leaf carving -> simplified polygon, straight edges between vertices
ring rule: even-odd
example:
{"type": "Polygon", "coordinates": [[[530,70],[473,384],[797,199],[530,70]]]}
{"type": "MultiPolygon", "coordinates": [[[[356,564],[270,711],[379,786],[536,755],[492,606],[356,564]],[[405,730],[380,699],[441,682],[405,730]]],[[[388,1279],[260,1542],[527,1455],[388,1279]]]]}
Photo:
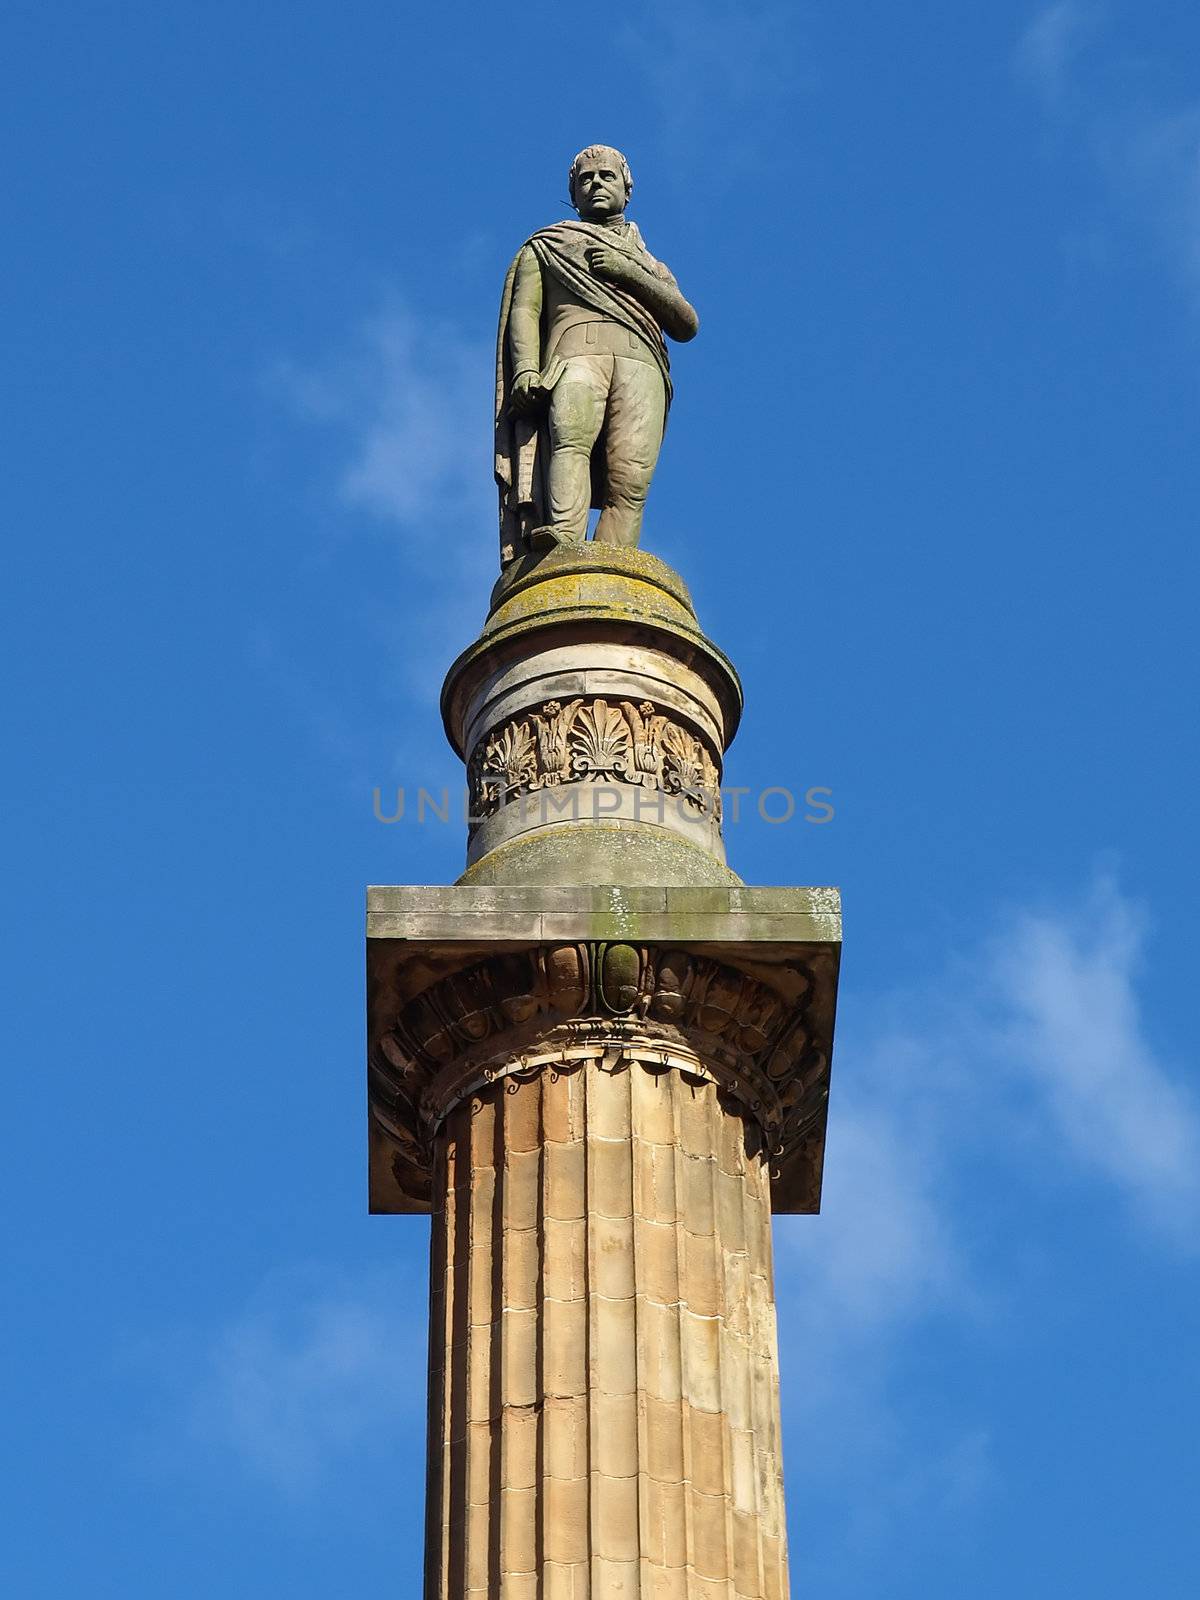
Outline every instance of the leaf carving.
{"type": "Polygon", "coordinates": [[[602,699],[597,699],[578,713],[570,733],[571,769],[575,775],[582,777],[603,776],[627,776],[631,758],[631,738],[629,726],[623,714],[602,699]]]}

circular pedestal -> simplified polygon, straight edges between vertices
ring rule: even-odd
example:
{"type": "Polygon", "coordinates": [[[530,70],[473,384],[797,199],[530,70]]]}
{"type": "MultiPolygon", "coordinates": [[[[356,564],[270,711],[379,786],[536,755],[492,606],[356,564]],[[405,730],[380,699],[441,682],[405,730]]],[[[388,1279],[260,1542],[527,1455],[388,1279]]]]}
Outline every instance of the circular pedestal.
{"type": "Polygon", "coordinates": [[[630,884],[736,883],[725,862],[720,797],[723,756],[736,731],[743,699],[732,663],[701,633],[684,583],[670,567],[642,551],[588,544],[513,563],[497,583],[482,636],[452,665],[443,690],[442,709],[449,740],[467,764],[471,808],[466,881],[524,883],[612,881],[630,884]]]}

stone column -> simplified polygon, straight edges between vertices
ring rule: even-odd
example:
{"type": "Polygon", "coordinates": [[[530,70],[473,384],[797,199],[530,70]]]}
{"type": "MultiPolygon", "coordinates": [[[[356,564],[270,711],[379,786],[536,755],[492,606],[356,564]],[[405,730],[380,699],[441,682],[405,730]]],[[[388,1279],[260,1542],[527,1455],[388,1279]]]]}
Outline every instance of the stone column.
{"type": "Polygon", "coordinates": [[[741,690],[731,664],[701,631],[679,575],[642,551],[586,546],[512,564],[496,586],[482,635],[450,668],[441,702],[448,736],[466,765],[471,801],[467,871],[454,887],[388,887],[368,891],[370,1208],[433,1214],[426,1600],[783,1600],[788,1595],[770,1212],[818,1210],[841,928],[836,890],[745,888],[726,864],[719,791],[724,757],[741,713],[741,690]]]}
{"type": "Polygon", "coordinates": [[[632,1060],[596,1038],[565,1064],[491,1085],[452,1110],[437,1151],[433,1249],[427,1595],[433,1600],[568,1600],[617,1595],[657,1600],[778,1600],[787,1595],[768,1175],[760,1134],[712,1083],[682,1067],[632,1060]]]}

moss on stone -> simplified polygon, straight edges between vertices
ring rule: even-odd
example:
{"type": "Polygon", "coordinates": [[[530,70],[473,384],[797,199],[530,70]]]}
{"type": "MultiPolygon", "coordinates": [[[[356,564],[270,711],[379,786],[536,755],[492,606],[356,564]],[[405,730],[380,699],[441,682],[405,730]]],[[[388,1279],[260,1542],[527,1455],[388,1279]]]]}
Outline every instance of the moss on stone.
{"type": "MultiPolygon", "coordinates": [[[[456,881],[464,885],[502,884],[620,886],[612,891],[617,897],[623,888],[685,886],[726,888],[741,885],[741,879],[706,852],[665,830],[646,824],[595,823],[563,824],[507,842],[479,860],[456,881]]],[[[637,930],[630,926],[630,938],[637,930]]]]}

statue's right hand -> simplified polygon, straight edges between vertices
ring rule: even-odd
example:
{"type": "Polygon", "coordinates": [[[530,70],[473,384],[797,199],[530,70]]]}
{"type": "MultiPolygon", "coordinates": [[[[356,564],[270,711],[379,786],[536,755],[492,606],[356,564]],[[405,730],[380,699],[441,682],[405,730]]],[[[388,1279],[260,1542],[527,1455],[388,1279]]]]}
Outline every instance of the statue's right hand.
{"type": "Polygon", "coordinates": [[[519,416],[528,416],[536,410],[539,397],[538,388],[540,374],[531,371],[520,374],[513,380],[510,397],[511,410],[519,416]]]}

